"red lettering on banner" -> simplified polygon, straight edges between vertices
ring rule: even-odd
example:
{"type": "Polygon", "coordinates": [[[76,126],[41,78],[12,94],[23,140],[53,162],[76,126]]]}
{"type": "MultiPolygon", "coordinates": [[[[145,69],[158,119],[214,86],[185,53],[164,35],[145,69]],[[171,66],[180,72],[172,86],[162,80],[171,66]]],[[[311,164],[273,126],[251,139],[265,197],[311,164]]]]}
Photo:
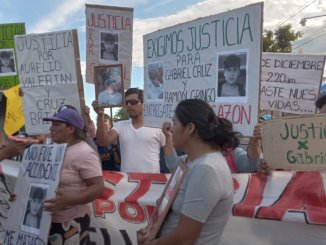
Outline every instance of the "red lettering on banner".
{"type": "Polygon", "coordinates": [[[263,198],[263,195],[264,189],[266,185],[267,180],[267,176],[263,174],[258,173],[256,174],[251,174],[249,179],[246,193],[244,199],[239,203],[234,205],[233,208],[233,215],[236,216],[250,217],[254,217],[255,211],[255,207],[260,204],[263,198]]]}
{"type": "Polygon", "coordinates": [[[291,180],[288,184],[283,193],[280,197],[272,206],[266,207],[261,207],[258,211],[256,217],[266,219],[281,220],[287,211],[296,211],[301,213],[304,212],[306,213],[307,223],[316,224],[326,224],[326,200],[324,184],[323,179],[320,173],[316,171],[296,171],[291,180]]]}
{"type": "Polygon", "coordinates": [[[121,217],[126,220],[130,222],[143,223],[145,220],[145,212],[140,204],[139,206],[138,200],[148,192],[152,183],[156,183],[163,184],[167,182],[166,176],[163,174],[136,173],[135,173],[128,173],[128,180],[131,182],[138,182],[137,188],[126,198],[124,203],[119,203],[119,212],[121,217]]]}
{"type": "MultiPolygon", "coordinates": [[[[102,195],[99,199],[94,200],[93,203],[94,215],[98,217],[105,217],[105,213],[112,213],[116,210],[114,202],[109,200],[112,195],[114,194],[114,190],[106,187],[102,195]]],[[[103,171],[103,177],[105,181],[109,182],[114,185],[115,185],[123,178],[123,174],[116,172],[109,172],[103,171]]]]}
{"type": "Polygon", "coordinates": [[[114,185],[115,185],[124,177],[123,174],[122,174],[118,172],[109,172],[103,171],[103,176],[104,180],[114,185]]]}
{"type": "Polygon", "coordinates": [[[240,185],[238,181],[236,180],[238,179],[233,178],[233,183],[234,191],[238,190],[240,187],[240,185]]]}
{"type": "Polygon", "coordinates": [[[155,206],[151,206],[147,205],[144,207],[146,208],[146,212],[148,219],[148,223],[150,220],[149,219],[152,217],[155,209],[155,206]]]}

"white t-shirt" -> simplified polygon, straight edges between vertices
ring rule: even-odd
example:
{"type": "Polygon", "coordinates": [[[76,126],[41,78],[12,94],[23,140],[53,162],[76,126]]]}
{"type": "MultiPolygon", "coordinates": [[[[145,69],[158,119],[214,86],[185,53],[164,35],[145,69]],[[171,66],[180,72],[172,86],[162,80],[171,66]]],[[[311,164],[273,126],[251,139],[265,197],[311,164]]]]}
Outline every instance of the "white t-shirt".
{"type": "MultiPolygon", "coordinates": [[[[163,236],[174,229],[178,225],[181,213],[185,216],[204,224],[195,245],[215,245],[219,244],[222,232],[226,224],[230,214],[233,203],[233,183],[231,173],[227,163],[224,157],[220,152],[205,154],[191,162],[187,163],[188,170],[173,203],[170,211],[162,226],[159,236],[163,236]]],[[[181,156],[182,159],[187,156],[181,156]]]]}
{"type": "Polygon", "coordinates": [[[160,165],[159,161],[160,147],[165,145],[165,137],[161,129],[157,128],[143,127],[136,129],[133,126],[131,120],[127,120],[125,121],[121,121],[116,123],[112,129],[116,131],[119,136],[119,140],[121,156],[121,172],[131,172],[154,173],[160,173],[160,165]]]}

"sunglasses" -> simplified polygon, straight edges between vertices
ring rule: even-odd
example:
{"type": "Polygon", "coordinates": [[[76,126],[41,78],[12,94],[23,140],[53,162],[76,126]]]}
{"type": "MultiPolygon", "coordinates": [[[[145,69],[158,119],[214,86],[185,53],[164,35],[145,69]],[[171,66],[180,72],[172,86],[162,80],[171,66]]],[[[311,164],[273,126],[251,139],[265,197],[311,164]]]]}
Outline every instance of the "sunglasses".
{"type": "Polygon", "coordinates": [[[132,100],[127,100],[126,99],[125,104],[127,107],[129,103],[132,105],[136,105],[141,102],[139,101],[141,100],[134,99],[130,99],[132,100]]]}

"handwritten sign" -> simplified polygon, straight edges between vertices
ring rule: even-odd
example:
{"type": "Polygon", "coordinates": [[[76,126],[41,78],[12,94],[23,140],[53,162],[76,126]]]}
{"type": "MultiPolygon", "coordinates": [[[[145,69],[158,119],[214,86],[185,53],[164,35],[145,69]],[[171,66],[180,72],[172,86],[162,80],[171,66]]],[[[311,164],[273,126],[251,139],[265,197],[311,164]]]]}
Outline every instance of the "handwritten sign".
{"type": "Polygon", "coordinates": [[[8,69],[1,69],[2,63],[0,66],[0,90],[4,90],[12,87],[20,83],[19,82],[16,67],[14,47],[14,35],[20,35],[25,34],[25,23],[13,23],[11,24],[0,24],[0,57],[2,53],[2,55],[7,56],[8,60],[8,66],[7,64],[8,69]],[[1,52],[7,52],[6,53],[1,52]]]}
{"type": "Polygon", "coordinates": [[[21,244],[28,240],[33,242],[33,244],[47,244],[48,233],[51,223],[51,213],[43,211],[43,200],[54,198],[60,175],[61,167],[64,157],[66,146],[66,144],[44,145],[39,145],[35,144],[26,149],[23,156],[23,161],[20,167],[19,173],[16,184],[14,193],[17,193],[17,200],[12,205],[9,212],[8,219],[4,236],[3,244],[7,245],[16,244],[21,244]]]}
{"type": "Polygon", "coordinates": [[[325,60],[325,56],[321,55],[303,55],[291,54],[269,53],[262,53],[262,63],[261,102],[261,109],[297,114],[314,114],[316,110],[314,102],[318,97],[320,85],[322,80],[325,60]]]}
{"type": "Polygon", "coordinates": [[[177,104],[182,100],[194,98],[201,99],[211,104],[217,115],[228,119],[233,123],[235,130],[239,131],[246,135],[251,135],[254,127],[258,120],[258,109],[260,74],[260,61],[262,26],[262,2],[245,7],[219,14],[201,18],[154,32],[144,36],[144,113],[146,126],[160,127],[164,121],[170,121],[173,116],[173,112],[177,104]]]}
{"type": "Polygon", "coordinates": [[[26,132],[31,135],[44,134],[48,134],[50,124],[43,122],[41,118],[51,116],[64,104],[69,104],[75,107],[79,111],[81,111],[81,105],[84,104],[83,99],[79,94],[83,94],[82,81],[80,71],[77,32],[76,30],[61,31],[49,33],[15,36],[15,41],[19,70],[18,68],[20,82],[23,92],[23,104],[26,132]]]}
{"type": "Polygon", "coordinates": [[[130,87],[131,81],[132,51],[133,18],[133,9],[129,8],[106,6],[86,4],[86,81],[90,83],[94,83],[94,66],[103,65],[123,64],[124,70],[123,74],[124,82],[124,88],[126,89],[130,87]]]}
{"type": "Polygon", "coordinates": [[[306,170],[326,170],[326,116],[321,114],[310,116],[305,116],[264,121],[263,126],[263,141],[264,157],[271,168],[306,170]]]}
{"type": "Polygon", "coordinates": [[[16,132],[22,127],[24,126],[24,118],[22,106],[22,100],[20,96],[19,95],[19,85],[17,85],[13,87],[4,91],[4,95],[5,95],[7,99],[6,108],[6,113],[4,125],[4,131],[5,131],[7,135],[11,135],[16,132]]]}

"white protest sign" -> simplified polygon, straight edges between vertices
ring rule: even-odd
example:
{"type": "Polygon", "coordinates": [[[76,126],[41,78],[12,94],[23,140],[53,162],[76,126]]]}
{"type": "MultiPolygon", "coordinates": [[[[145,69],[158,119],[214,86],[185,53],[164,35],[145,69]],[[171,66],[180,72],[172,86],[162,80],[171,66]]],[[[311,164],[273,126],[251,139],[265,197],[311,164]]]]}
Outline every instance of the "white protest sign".
{"type": "Polygon", "coordinates": [[[0,161],[0,239],[1,243],[4,239],[5,231],[5,225],[8,219],[8,214],[11,207],[10,206],[11,203],[8,201],[10,197],[10,195],[14,193],[14,189],[15,185],[18,175],[19,166],[21,163],[17,161],[4,159],[6,160],[0,161]]]}
{"type": "Polygon", "coordinates": [[[23,99],[23,103],[26,132],[31,135],[40,134],[48,134],[50,124],[43,124],[42,118],[48,116],[52,116],[62,104],[70,104],[80,111],[83,98],[78,95],[83,93],[82,83],[80,71],[77,31],[75,30],[62,31],[49,33],[22,35],[15,36],[15,42],[18,65],[20,84],[24,94],[23,99]]]}
{"type": "Polygon", "coordinates": [[[79,98],[77,95],[78,87],[76,83],[74,84],[66,84],[62,90],[63,85],[59,84],[55,84],[51,86],[41,86],[36,88],[32,87],[26,88],[24,90],[24,94],[23,98],[26,105],[37,105],[35,106],[25,106],[24,108],[25,120],[25,126],[29,125],[29,134],[34,135],[45,133],[49,133],[49,129],[51,122],[41,120],[45,117],[50,117],[63,105],[74,105],[78,111],[81,111],[79,98]]]}
{"type": "Polygon", "coordinates": [[[217,115],[228,119],[233,123],[235,130],[239,131],[246,135],[251,135],[254,127],[258,120],[258,115],[260,76],[262,23],[262,16],[263,2],[219,14],[201,18],[154,32],[144,36],[144,113],[146,126],[160,127],[164,121],[170,121],[173,116],[173,112],[178,102],[187,99],[196,98],[204,100],[212,106],[217,115]]]}
{"type": "Polygon", "coordinates": [[[314,114],[316,110],[314,102],[318,98],[319,90],[323,75],[325,56],[321,55],[306,55],[275,53],[262,53],[262,65],[261,88],[261,99],[260,101],[261,109],[266,110],[278,111],[296,114],[314,114]]]}
{"type": "Polygon", "coordinates": [[[51,213],[43,211],[43,201],[54,197],[60,176],[61,168],[65,153],[66,144],[43,145],[35,144],[26,149],[23,156],[23,161],[20,166],[19,173],[14,192],[17,196],[16,201],[11,205],[6,226],[3,244],[7,245],[16,244],[22,244],[28,241],[28,244],[36,244],[43,245],[47,244],[48,233],[51,223],[51,213]]]}
{"type": "Polygon", "coordinates": [[[133,9],[129,8],[95,5],[86,4],[86,81],[90,83],[94,83],[94,66],[103,65],[123,64],[124,89],[130,88],[131,80],[132,52],[133,17],[133,9]]]}
{"type": "Polygon", "coordinates": [[[269,165],[274,169],[278,168],[283,169],[312,170],[326,170],[326,118],[325,114],[318,114],[311,116],[304,116],[271,120],[263,122],[263,141],[264,157],[269,165]]]}

